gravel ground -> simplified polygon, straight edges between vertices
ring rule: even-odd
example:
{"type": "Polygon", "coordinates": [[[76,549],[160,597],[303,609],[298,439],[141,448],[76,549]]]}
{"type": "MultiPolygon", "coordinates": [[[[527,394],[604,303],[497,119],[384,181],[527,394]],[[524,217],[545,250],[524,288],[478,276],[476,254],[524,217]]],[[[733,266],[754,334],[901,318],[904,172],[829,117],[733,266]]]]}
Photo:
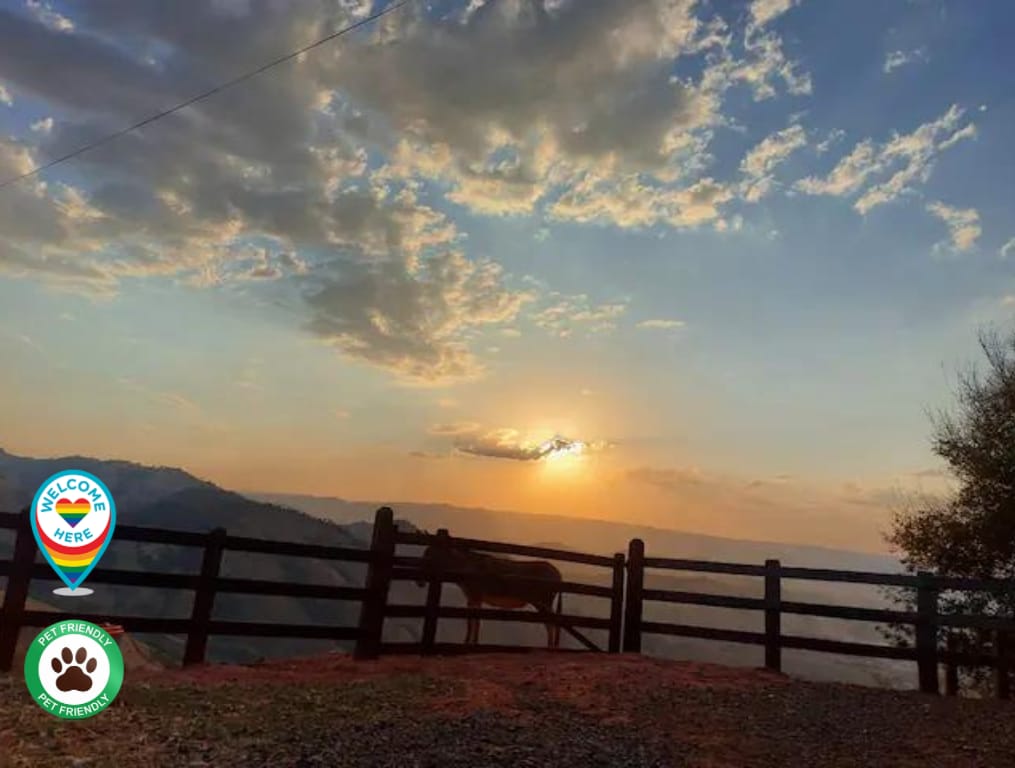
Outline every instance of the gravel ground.
{"type": "Polygon", "coordinates": [[[94,719],[76,722],[57,720],[30,702],[21,679],[0,678],[0,766],[324,766],[424,768],[560,766],[740,768],[767,766],[1015,767],[1015,704],[1004,702],[941,698],[841,685],[798,682],[766,672],[620,656],[513,655],[439,659],[400,658],[360,664],[340,655],[250,667],[213,667],[130,678],[115,705],[94,719]]]}

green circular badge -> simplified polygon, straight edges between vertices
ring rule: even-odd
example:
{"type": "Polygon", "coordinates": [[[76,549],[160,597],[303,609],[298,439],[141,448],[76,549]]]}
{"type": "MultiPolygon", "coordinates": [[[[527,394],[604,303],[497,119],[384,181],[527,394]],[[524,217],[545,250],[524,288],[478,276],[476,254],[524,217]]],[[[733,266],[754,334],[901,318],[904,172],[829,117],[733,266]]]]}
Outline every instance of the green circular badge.
{"type": "Polygon", "coordinates": [[[26,684],[36,704],[54,716],[66,719],[82,719],[94,716],[110,705],[120,691],[124,675],[123,657],[113,637],[100,627],[86,621],[66,620],[51,625],[37,635],[26,653],[24,672],[26,684]]]}

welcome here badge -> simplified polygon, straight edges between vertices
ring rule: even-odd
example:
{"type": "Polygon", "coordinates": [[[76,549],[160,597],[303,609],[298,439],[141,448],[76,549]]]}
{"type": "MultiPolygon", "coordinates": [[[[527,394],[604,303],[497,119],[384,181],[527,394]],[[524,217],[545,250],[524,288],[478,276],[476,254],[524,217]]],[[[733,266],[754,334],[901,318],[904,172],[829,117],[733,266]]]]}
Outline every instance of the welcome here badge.
{"type": "Polygon", "coordinates": [[[92,594],[92,590],[79,586],[96,565],[110,543],[116,523],[116,508],[111,494],[103,482],[89,473],[78,470],[67,470],[53,475],[44,482],[37,492],[32,504],[31,523],[36,540],[46,560],[67,587],[54,590],[57,595],[76,596],[92,594]]]}

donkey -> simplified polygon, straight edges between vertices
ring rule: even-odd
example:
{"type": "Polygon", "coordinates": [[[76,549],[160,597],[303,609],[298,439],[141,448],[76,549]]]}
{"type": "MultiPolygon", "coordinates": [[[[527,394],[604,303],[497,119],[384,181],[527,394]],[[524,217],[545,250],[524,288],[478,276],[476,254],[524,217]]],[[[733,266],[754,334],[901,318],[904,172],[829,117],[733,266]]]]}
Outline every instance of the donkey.
{"type": "MultiPolygon", "coordinates": [[[[483,554],[449,545],[429,545],[422,556],[424,572],[453,572],[450,580],[462,589],[469,608],[480,608],[483,604],[504,609],[519,609],[531,604],[538,612],[553,613],[553,601],[556,596],[556,612],[559,616],[562,609],[561,572],[547,561],[520,561],[483,554]],[[521,579],[539,579],[546,583],[526,582],[521,579]]],[[[478,644],[480,622],[478,618],[468,618],[465,644],[478,644]]],[[[559,625],[546,623],[548,648],[559,648],[559,625]]],[[[416,581],[421,588],[426,583],[422,578],[416,581]]]]}

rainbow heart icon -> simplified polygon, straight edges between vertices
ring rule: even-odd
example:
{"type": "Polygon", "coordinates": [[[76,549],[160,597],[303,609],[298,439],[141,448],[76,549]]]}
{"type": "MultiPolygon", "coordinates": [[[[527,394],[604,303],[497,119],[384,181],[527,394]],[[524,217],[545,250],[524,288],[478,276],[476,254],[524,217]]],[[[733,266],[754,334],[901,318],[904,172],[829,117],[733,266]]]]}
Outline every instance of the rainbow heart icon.
{"type": "Polygon", "coordinates": [[[47,561],[66,587],[55,590],[56,594],[67,596],[90,595],[93,591],[80,586],[97,564],[111,541],[116,521],[116,509],[112,496],[102,481],[89,473],[77,470],[68,470],[56,474],[47,479],[38,490],[32,504],[31,523],[38,546],[47,561]]]}
{"type": "Polygon", "coordinates": [[[55,507],[57,512],[63,520],[67,522],[72,528],[76,527],[88,514],[91,510],[91,503],[85,498],[80,498],[75,501],[65,498],[61,498],[56,501],[55,507]]]}

